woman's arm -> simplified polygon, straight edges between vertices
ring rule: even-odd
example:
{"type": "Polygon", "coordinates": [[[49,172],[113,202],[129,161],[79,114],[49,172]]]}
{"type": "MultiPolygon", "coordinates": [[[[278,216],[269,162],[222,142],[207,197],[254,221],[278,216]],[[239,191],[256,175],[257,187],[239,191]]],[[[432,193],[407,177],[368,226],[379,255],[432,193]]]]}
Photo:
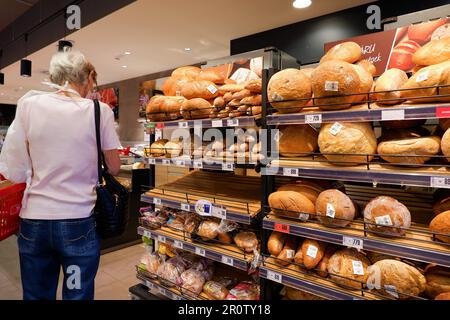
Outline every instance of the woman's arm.
{"type": "Polygon", "coordinates": [[[118,175],[118,174],[120,170],[121,162],[117,149],[113,149],[115,150],[107,150],[103,151],[105,159],[106,165],[107,163],[109,173],[114,176],[118,175]]]}

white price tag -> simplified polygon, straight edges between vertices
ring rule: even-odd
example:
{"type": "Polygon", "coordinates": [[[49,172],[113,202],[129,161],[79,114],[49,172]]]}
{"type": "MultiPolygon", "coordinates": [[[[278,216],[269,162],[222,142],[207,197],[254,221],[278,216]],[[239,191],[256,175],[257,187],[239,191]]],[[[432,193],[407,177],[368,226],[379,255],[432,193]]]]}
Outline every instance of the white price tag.
{"type": "Polygon", "coordinates": [[[176,165],[179,167],[186,167],[186,163],[185,160],[178,160],[177,162],[176,160],[176,165]]]}
{"type": "Polygon", "coordinates": [[[225,256],[222,256],[222,260],[221,258],[222,263],[226,264],[227,265],[232,266],[234,265],[234,261],[233,258],[225,256]]]}
{"type": "Polygon", "coordinates": [[[325,81],[325,91],[339,92],[339,82],[337,81],[325,81]]]}
{"type": "Polygon", "coordinates": [[[430,186],[434,188],[443,188],[450,189],[450,178],[440,177],[431,177],[431,179],[430,186]]]}
{"type": "Polygon", "coordinates": [[[343,127],[343,125],[341,123],[337,122],[335,123],[334,123],[332,127],[329,130],[330,134],[334,135],[335,136],[340,132],[343,127]]]}
{"type": "Polygon", "coordinates": [[[181,203],[181,209],[182,211],[186,211],[189,212],[190,210],[190,204],[186,203],[181,203]]]}
{"type": "Polygon", "coordinates": [[[318,124],[322,123],[322,114],[313,114],[311,115],[305,115],[305,123],[308,124],[318,124]]]}
{"type": "Polygon", "coordinates": [[[206,256],[206,252],[205,249],[197,247],[195,249],[195,254],[201,256],[205,257],[206,256]]]}
{"type": "Polygon", "coordinates": [[[285,176],[294,177],[298,177],[299,175],[299,169],[297,168],[283,168],[283,175],[285,176]]]}
{"type": "Polygon", "coordinates": [[[318,248],[312,245],[309,245],[307,251],[306,255],[313,258],[316,258],[318,250],[318,248]]]}
{"type": "Polygon", "coordinates": [[[201,160],[199,161],[194,161],[193,163],[193,167],[196,169],[203,169],[203,161],[201,160]]]}
{"type": "Polygon", "coordinates": [[[218,127],[223,127],[223,121],[221,120],[212,120],[212,126],[213,128],[218,127]]]}
{"type": "Polygon", "coordinates": [[[385,216],[381,216],[375,217],[375,220],[376,224],[386,226],[393,226],[392,221],[389,215],[383,215],[385,216]]]}
{"type": "Polygon", "coordinates": [[[162,161],[162,165],[166,166],[170,166],[171,162],[170,159],[163,159],[162,161]]]}
{"type": "Polygon", "coordinates": [[[301,213],[299,215],[299,219],[304,222],[308,220],[309,218],[309,214],[301,213]]]}
{"type": "Polygon", "coordinates": [[[335,209],[333,205],[334,204],[328,203],[327,202],[327,207],[326,216],[331,218],[335,218],[335,213],[336,215],[335,209]]]}
{"type": "Polygon", "coordinates": [[[417,76],[416,81],[417,83],[422,82],[428,79],[429,77],[428,71],[423,71],[425,72],[422,72],[417,76]]]}
{"type": "Polygon", "coordinates": [[[278,283],[282,283],[282,275],[278,273],[268,270],[267,271],[267,279],[271,280],[278,283]]]}
{"type": "Polygon", "coordinates": [[[158,235],[158,238],[157,238],[159,242],[164,243],[166,243],[166,237],[161,235],[158,235]]]}
{"type": "Polygon", "coordinates": [[[232,127],[234,127],[239,126],[239,120],[237,119],[228,119],[227,122],[227,126],[232,127]]]}
{"type": "Polygon", "coordinates": [[[145,280],[145,286],[150,289],[153,289],[154,287],[153,283],[149,282],[151,281],[145,280]]]}
{"type": "Polygon", "coordinates": [[[381,117],[383,121],[396,120],[404,120],[405,118],[405,110],[403,109],[399,109],[401,110],[382,110],[382,112],[381,117]]]}
{"type": "Polygon", "coordinates": [[[289,259],[293,259],[295,255],[295,251],[293,250],[286,250],[286,258],[289,259]]]}
{"type": "Polygon", "coordinates": [[[352,260],[353,272],[356,275],[364,275],[364,270],[362,262],[357,260],[352,260]]]}
{"type": "Polygon", "coordinates": [[[152,165],[156,165],[156,159],[153,158],[149,158],[148,161],[149,164],[152,165]]]}
{"type": "Polygon", "coordinates": [[[233,163],[222,163],[222,171],[232,171],[234,170],[234,166],[233,163]]]}
{"type": "Polygon", "coordinates": [[[215,217],[222,219],[227,219],[226,208],[218,207],[219,206],[214,206],[213,205],[211,214],[214,218],[215,217]]]}
{"type": "Polygon", "coordinates": [[[158,289],[159,293],[165,296],[166,296],[166,290],[164,288],[160,287],[158,287],[158,289]]]}
{"type": "Polygon", "coordinates": [[[364,240],[355,238],[344,236],[343,237],[343,245],[349,247],[355,248],[359,250],[363,249],[363,241],[364,240]]]}
{"type": "Polygon", "coordinates": [[[157,205],[161,205],[162,202],[160,198],[153,198],[153,204],[157,205]]]}
{"type": "Polygon", "coordinates": [[[151,231],[150,233],[148,230],[144,230],[143,235],[145,236],[143,237],[150,238],[152,237],[151,231]]]}
{"type": "Polygon", "coordinates": [[[398,292],[397,291],[396,286],[392,285],[384,285],[384,287],[387,293],[390,294],[396,298],[399,298],[398,292]]]}
{"type": "Polygon", "coordinates": [[[179,241],[180,240],[175,240],[173,244],[174,247],[179,249],[183,249],[184,247],[183,242],[179,241]]]}
{"type": "Polygon", "coordinates": [[[155,129],[155,141],[161,140],[163,137],[163,131],[160,129],[155,129]]]}
{"type": "Polygon", "coordinates": [[[213,94],[214,94],[219,90],[212,84],[208,86],[207,89],[213,94]]]}
{"type": "Polygon", "coordinates": [[[188,128],[188,122],[179,122],[178,125],[179,123],[179,128],[188,128]]]}

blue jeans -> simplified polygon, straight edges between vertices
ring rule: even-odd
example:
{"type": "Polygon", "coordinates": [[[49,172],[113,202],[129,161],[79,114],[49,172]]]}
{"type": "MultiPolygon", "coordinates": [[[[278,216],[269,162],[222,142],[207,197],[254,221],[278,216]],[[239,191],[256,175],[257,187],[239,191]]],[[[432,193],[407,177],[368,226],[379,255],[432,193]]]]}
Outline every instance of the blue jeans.
{"type": "Polygon", "coordinates": [[[94,300],[94,280],[98,270],[100,255],[100,241],[96,229],[94,216],[84,219],[62,220],[35,220],[21,219],[18,242],[19,248],[21,274],[24,300],[55,300],[56,296],[60,271],[63,267],[64,277],[62,296],[63,300],[94,300]]]}

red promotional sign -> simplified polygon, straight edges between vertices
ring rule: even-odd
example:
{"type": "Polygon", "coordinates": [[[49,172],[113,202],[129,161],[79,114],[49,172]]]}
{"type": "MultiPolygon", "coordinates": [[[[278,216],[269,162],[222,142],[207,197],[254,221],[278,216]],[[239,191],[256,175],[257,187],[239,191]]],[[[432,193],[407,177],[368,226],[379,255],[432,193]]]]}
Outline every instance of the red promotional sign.
{"type": "Polygon", "coordinates": [[[274,228],[274,230],[280,232],[289,234],[290,232],[290,226],[288,225],[283,224],[279,223],[275,223],[274,228]]]}
{"type": "Polygon", "coordinates": [[[436,108],[436,117],[439,118],[450,118],[450,106],[446,107],[440,107],[436,108]]]}

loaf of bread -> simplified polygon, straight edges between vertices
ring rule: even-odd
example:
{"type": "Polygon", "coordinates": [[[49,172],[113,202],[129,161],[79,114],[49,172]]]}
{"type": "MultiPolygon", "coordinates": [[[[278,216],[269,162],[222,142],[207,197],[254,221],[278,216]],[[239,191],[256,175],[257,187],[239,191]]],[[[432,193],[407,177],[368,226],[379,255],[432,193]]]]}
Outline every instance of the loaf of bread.
{"type": "Polygon", "coordinates": [[[226,75],[225,75],[218,70],[208,69],[206,69],[201,71],[198,75],[196,79],[198,81],[207,80],[205,81],[210,81],[216,84],[224,84],[226,79],[226,75]]]}
{"type": "Polygon", "coordinates": [[[411,225],[411,215],[407,207],[395,199],[387,196],[380,196],[371,200],[366,206],[364,210],[364,221],[371,224],[367,224],[367,229],[377,231],[376,235],[385,235],[400,236],[405,234],[405,230],[399,228],[409,228],[411,225]]]}
{"type": "Polygon", "coordinates": [[[366,102],[371,99],[370,98],[370,93],[372,89],[374,83],[372,74],[360,65],[353,65],[353,67],[357,73],[359,77],[360,81],[359,92],[363,94],[356,96],[356,101],[354,102],[366,102]]]}
{"type": "Polygon", "coordinates": [[[334,254],[337,250],[337,248],[336,247],[332,245],[328,245],[326,249],[322,259],[316,267],[317,270],[317,274],[322,277],[327,277],[328,275],[327,267],[328,267],[329,260],[334,254]]]}
{"type": "Polygon", "coordinates": [[[325,243],[314,240],[309,239],[305,239],[302,244],[302,252],[303,262],[304,266],[308,269],[314,269],[319,263],[322,259],[324,255],[326,247],[325,243]]]}
{"type": "Polygon", "coordinates": [[[186,67],[181,67],[176,69],[172,72],[171,76],[177,78],[187,78],[192,80],[196,79],[199,74],[200,74],[201,70],[199,67],[191,66],[184,66],[186,67]]]}
{"type": "Polygon", "coordinates": [[[360,46],[354,42],[343,42],[333,47],[321,58],[320,62],[321,64],[327,61],[333,60],[337,60],[344,61],[350,63],[354,63],[360,60],[362,55],[362,51],[360,46]]]}
{"type": "Polygon", "coordinates": [[[252,79],[254,80],[250,80],[246,83],[245,88],[253,93],[261,93],[262,91],[262,80],[260,79],[252,79]]]}
{"type": "Polygon", "coordinates": [[[235,235],[234,240],[235,243],[239,248],[248,253],[251,253],[258,248],[258,240],[254,232],[250,232],[242,231],[235,235]]]}
{"type": "Polygon", "coordinates": [[[242,99],[240,102],[241,105],[261,106],[262,102],[262,96],[260,95],[253,95],[242,99]]]}
{"type": "Polygon", "coordinates": [[[327,270],[331,279],[340,285],[349,288],[360,289],[364,288],[368,275],[368,269],[370,262],[364,255],[353,248],[347,248],[335,252],[330,258],[328,262],[327,270]]]}
{"type": "Polygon", "coordinates": [[[391,298],[393,297],[401,299],[408,299],[408,295],[417,296],[425,290],[426,286],[426,279],[417,269],[403,262],[395,260],[386,259],[377,262],[368,268],[369,275],[367,281],[367,285],[369,289],[374,289],[386,296],[391,298]]]}
{"type": "Polygon", "coordinates": [[[400,99],[401,95],[401,92],[396,90],[400,89],[408,80],[408,76],[404,71],[399,69],[394,68],[386,71],[378,78],[375,84],[374,93],[375,91],[374,98],[379,102],[377,103],[385,105],[389,105],[398,104],[404,101],[400,99]],[[380,92],[382,91],[391,91],[389,92],[380,92]],[[381,101],[386,100],[388,101],[381,101]]]}
{"type": "Polygon", "coordinates": [[[376,66],[371,62],[365,59],[359,60],[356,64],[362,67],[369,73],[373,76],[372,77],[376,75],[377,71],[376,66]]]}
{"type": "Polygon", "coordinates": [[[277,258],[275,261],[277,265],[285,266],[289,265],[294,259],[296,251],[296,238],[292,236],[288,236],[283,247],[283,248],[280,253],[276,256],[277,258]]]}
{"type": "Polygon", "coordinates": [[[446,243],[450,243],[450,216],[450,211],[446,211],[437,215],[430,223],[429,227],[430,231],[442,234],[448,234],[449,236],[441,235],[435,235],[435,238],[446,243]]]}
{"type": "Polygon", "coordinates": [[[201,98],[208,100],[214,99],[219,95],[219,91],[217,86],[211,81],[202,80],[200,81],[193,81],[186,83],[183,87],[181,91],[181,95],[185,97],[186,99],[201,98]]]}
{"type": "Polygon", "coordinates": [[[202,98],[195,98],[184,101],[181,107],[181,113],[184,119],[203,119],[208,118],[213,108],[210,103],[210,102],[202,98]]]}
{"type": "MultiPolygon", "coordinates": [[[[219,87],[219,92],[225,95],[227,93],[231,93],[239,92],[245,89],[245,85],[237,84],[226,84],[224,85],[219,87]]],[[[224,97],[225,99],[225,96],[224,97]]]]}
{"type": "Polygon", "coordinates": [[[270,236],[267,245],[269,253],[273,256],[278,256],[281,252],[284,246],[284,244],[286,240],[287,235],[286,234],[274,231],[270,236]]]}
{"type": "Polygon", "coordinates": [[[167,157],[172,158],[178,157],[182,154],[183,146],[182,142],[180,141],[172,140],[174,141],[168,141],[164,146],[166,154],[167,157]]]}
{"type": "Polygon", "coordinates": [[[166,96],[158,95],[152,97],[149,102],[146,108],[146,112],[148,120],[153,121],[165,121],[174,120],[180,117],[180,112],[182,104],[187,100],[183,97],[179,96],[166,96]]]}
{"type": "Polygon", "coordinates": [[[447,129],[443,136],[441,141],[441,145],[442,153],[446,156],[450,156],[450,129],[447,129]]]}
{"type": "Polygon", "coordinates": [[[181,96],[181,91],[184,85],[189,82],[193,80],[192,79],[185,77],[170,77],[164,82],[163,87],[163,92],[165,96],[181,96]]]}
{"type": "Polygon", "coordinates": [[[438,64],[442,62],[450,60],[450,37],[446,37],[438,40],[433,40],[429,42],[415,52],[412,59],[415,64],[419,65],[428,66],[438,64]]]}
{"type": "Polygon", "coordinates": [[[307,104],[312,95],[311,81],[304,73],[297,69],[290,68],[278,72],[274,75],[273,75],[268,84],[268,98],[274,108],[275,108],[281,113],[293,113],[301,111],[303,107],[307,104]],[[281,102],[287,100],[293,100],[295,101],[281,102]]]}
{"type": "Polygon", "coordinates": [[[339,122],[335,123],[331,123],[323,124],[319,133],[318,142],[320,150],[328,160],[335,162],[342,165],[352,165],[355,163],[365,163],[372,160],[374,156],[364,156],[366,155],[375,154],[377,149],[377,141],[374,132],[370,123],[348,123],[339,122]],[[362,154],[358,156],[353,156],[348,154],[362,154]],[[328,154],[326,153],[336,153],[336,155],[328,154]]]}
{"type": "Polygon", "coordinates": [[[253,96],[253,93],[249,90],[245,89],[238,92],[233,93],[233,97],[232,95],[233,100],[238,100],[240,101],[245,98],[253,96]]]}
{"type": "Polygon", "coordinates": [[[283,216],[291,217],[299,219],[306,221],[309,217],[308,213],[314,213],[315,207],[313,203],[305,196],[297,192],[291,191],[278,191],[270,194],[268,201],[270,206],[276,215],[277,214],[283,216]]]}
{"type": "MultiPolygon", "coordinates": [[[[303,266],[304,262],[302,248],[303,241],[301,241],[297,248],[296,253],[294,257],[294,261],[295,263],[300,265],[303,266]]],[[[303,269],[305,268],[298,266],[297,266],[295,266],[303,269]]]]}
{"type": "Polygon", "coordinates": [[[314,104],[325,110],[336,110],[349,108],[354,103],[360,101],[361,96],[355,95],[350,95],[361,92],[361,79],[354,65],[343,61],[326,61],[316,68],[312,74],[312,86],[314,98],[314,104]]]}
{"type": "Polygon", "coordinates": [[[233,243],[233,239],[229,232],[219,232],[218,235],[218,239],[220,243],[228,244],[232,244],[233,243]]]}
{"type": "Polygon", "coordinates": [[[204,241],[212,240],[216,238],[218,236],[219,230],[219,225],[220,224],[215,221],[211,220],[205,220],[200,223],[200,224],[197,230],[197,235],[201,237],[204,241]]]}
{"type": "Polygon", "coordinates": [[[247,109],[247,115],[249,116],[253,116],[258,115],[262,113],[262,106],[252,106],[247,109]]]}
{"type": "Polygon", "coordinates": [[[317,151],[318,147],[317,138],[318,140],[318,134],[316,130],[309,125],[289,125],[287,126],[282,126],[279,128],[280,132],[279,145],[279,151],[281,156],[286,157],[300,157],[313,152],[317,151]]]}
{"type": "Polygon", "coordinates": [[[282,186],[277,189],[277,191],[292,191],[297,192],[305,196],[306,197],[314,204],[322,190],[323,189],[318,186],[316,186],[304,183],[298,183],[294,184],[287,184],[282,186]]]}
{"type": "Polygon", "coordinates": [[[161,139],[151,144],[150,148],[150,152],[151,156],[156,157],[165,156],[166,152],[165,148],[165,144],[169,141],[166,139],[161,139]]]}
{"type": "Polygon", "coordinates": [[[425,269],[426,286],[425,293],[428,297],[433,299],[441,293],[450,292],[450,269],[430,264],[425,269]]]}
{"type": "Polygon", "coordinates": [[[446,293],[442,293],[437,296],[436,296],[435,300],[450,300],[450,292],[444,292],[446,293]]]}
{"type": "Polygon", "coordinates": [[[212,281],[207,281],[203,287],[203,291],[210,299],[215,300],[225,300],[229,292],[227,288],[222,284],[220,282],[212,281]]]}
{"type": "Polygon", "coordinates": [[[431,158],[425,156],[434,156],[440,153],[440,138],[436,136],[431,136],[429,137],[425,137],[409,138],[397,140],[384,141],[379,144],[377,151],[385,161],[392,163],[423,164],[431,158]],[[416,155],[423,155],[426,157],[413,157],[416,155]],[[396,155],[406,155],[401,157],[395,156],[396,155]]]}
{"type": "Polygon", "coordinates": [[[315,205],[316,209],[317,219],[322,223],[328,226],[339,226],[343,227],[349,225],[354,218],[356,213],[356,209],[352,200],[346,195],[342,192],[338,190],[334,189],[330,189],[322,192],[317,199],[315,205]]]}
{"type": "Polygon", "coordinates": [[[218,97],[214,99],[213,105],[215,110],[218,111],[222,110],[225,106],[225,101],[223,97],[218,97]]]}

